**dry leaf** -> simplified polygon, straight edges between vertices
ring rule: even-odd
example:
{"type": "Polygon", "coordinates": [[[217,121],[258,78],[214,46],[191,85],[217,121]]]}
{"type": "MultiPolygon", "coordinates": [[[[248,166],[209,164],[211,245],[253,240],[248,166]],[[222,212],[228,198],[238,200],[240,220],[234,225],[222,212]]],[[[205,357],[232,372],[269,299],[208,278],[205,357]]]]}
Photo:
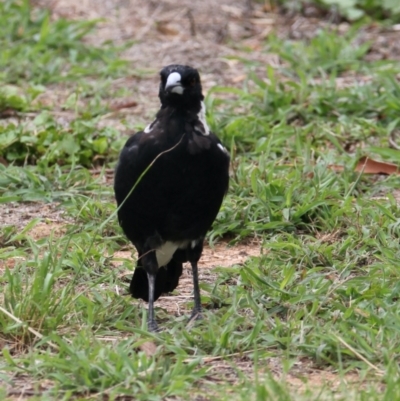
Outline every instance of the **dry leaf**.
{"type": "MultiPolygon", "coordinates": [[[[365,174],[384,174],[389,175],[396,174],[400,174],[400,170],[398,166],[394,164],[385,162],[377,161],[365,156],[363,156],[358,162],[355,168],[355,172],[361,172],[365,174]]],[[[328,168],[336,172],[340,172],[344,171],[344,166],[340,165],[329,165],[328,168]]]]}
{"type": "Polygon", "coordinates": [[[147,341],[140,345],[139,349],[145,353],[148,357],[155,355],[157,350],[157,347],[155,343],[150,341],[147,341]]]}
{"type": "Polygon", "coordinates": [[[8,166],[9,164],[7,160],[2,156],[0,156],[0,164],[5,165],[3,166],[8,166]]]}
{"type": "Polygon", "coordinates": [[[232,78],[232,82],[234,83],[238,83],[244,81],[246,79],[246,75],[244,74],[243,74],[232,78]]]}
{"type": "Polygon", "coordinates": [[[243,15],[243,11],[242,8],[230,5],[221,5],[221,9],[225,12],[231,16],[235,18],[241,19],[243,15]]]}
{"type": "Polygon", "coordinates": [[[356,168],[355,166],[355,171],[360,172],[367,174],[388,174],[386,175],[399,174],[400,172],[398,166],[390,163],[377,161],[374,160],[365,156],[358,161],[356,168]]]}
{"type": "Polygon", "coordinates": [[[19,113],[15,110],[11,108],[6,108],[0,112],[0,118],[3,119],[4,119],[17,116],[18,114],[19,113]]]}
{"type": "Polygon", "coordinates": [[[137,102],[134,100],[127,98],[124,99],[120,99],[112,102],[109,106],[109,107],[111,110],[116,111],[125,108],[137,107],[137,102]]]}
{"type": "Polygon", "coordinates": [[[265,1],[265,2],[262,9],[265,12],[272,12],[276,10],[276,6],[275,5],[272,1],[265,1]]]}
{"type": "Polygon", "coordinates": [[[177,30],[172,28],[168,26],[168,21],[157,21],[156,23],[156,27],[157,31],[164,35],[178,35],[179,33],[177,30]]]}
{"type": "MultiPolygon", "coordinates": [[[[344,166],[342,165],[336,165],[330,164],[332,165],[328,165],[328,167],[329,169],[334,171],[336,172],[340,172],[344,171],[344,166]]],[[[312,174],[314,173],[309,173],[312,174]]]]}
{"type": "Polygon", "coordinates": [[[245,40],[242,42],[244,46],[245,46],[254,51],[259,50],[261,49],[262,45],[258,39],[257,37],[257,39],[253,39],[245,40]]]}

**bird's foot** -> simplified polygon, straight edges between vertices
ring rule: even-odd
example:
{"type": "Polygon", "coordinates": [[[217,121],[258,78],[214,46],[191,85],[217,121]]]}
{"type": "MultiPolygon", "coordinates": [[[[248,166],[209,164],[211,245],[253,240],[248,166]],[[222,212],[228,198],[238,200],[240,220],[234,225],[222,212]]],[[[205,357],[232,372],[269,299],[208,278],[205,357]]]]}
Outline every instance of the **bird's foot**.
{"type": "Polygon", "coordinates": [[[196,309],[193,309],[192,313],[188,321],[188,323],[195,322],[193,321],[201,320],[203,319],[202,310],[200,309],[194,308],[196,309]]]}
{"type": "Polygon", "coordinates": [[[157,324],[155,320],[149,320],[148,323],[148,331],[151,332],[156,332],[160,331],[157,324]]]}

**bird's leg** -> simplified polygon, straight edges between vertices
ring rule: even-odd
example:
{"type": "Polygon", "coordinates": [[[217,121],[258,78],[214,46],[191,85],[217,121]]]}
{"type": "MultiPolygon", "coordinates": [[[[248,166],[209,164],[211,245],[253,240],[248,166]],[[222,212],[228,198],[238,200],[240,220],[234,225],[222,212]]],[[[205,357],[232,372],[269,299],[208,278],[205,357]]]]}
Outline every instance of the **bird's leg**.
{"type": "Polygon", "coordinates": [[[198,270],[197,261],[193,261],[191,262],[193,278],[194,294],[194,308],[193,308],[191,316],[189,320],[193,320],[193,319],[197,320],[202,318],[202,313],[201,300],[199,284],[198,275],[198,270]]]}
{"type": "Polygon", "coordinates": [[[157,331],[158,327],[155,319],[154,308],[155,283],[158,269],[157,259],[154,251],[150,251],[142,256],[142,264],[146,271],[148,280],[148,330],[152,332],[157,331]]]}
{"type": "Polygon", "coordinates": [[[148,280],[149,286],[148,316],[148,330],[152,332],[153,332],[157,331],[158,327],[156,321],[155,322],[154,307],[154,293],[156,274],[151,273],[147,273],[148,280]]]}

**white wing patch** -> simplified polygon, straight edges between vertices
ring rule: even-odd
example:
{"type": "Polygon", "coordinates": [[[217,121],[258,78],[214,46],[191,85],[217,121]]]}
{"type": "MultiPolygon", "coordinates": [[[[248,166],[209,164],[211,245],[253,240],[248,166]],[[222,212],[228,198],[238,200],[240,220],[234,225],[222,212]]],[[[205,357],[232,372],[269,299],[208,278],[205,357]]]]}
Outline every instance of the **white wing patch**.
{"type": "Polygon", "coordinates": [[[156,257],[158,265],[159,268],[168,264],[172,258],[173,255],[178,248],[180,244],[168,241],[167,241],[160,248],[156,250],[156,257]]]}
{"type": "Polygon", "coordinates": [[[156,249],[156,257],[158,265],[158,267],[166,266],[171,260],[175,251],[179,248],[183,249],[187,247],[188,243],[188,241],[177,242],[167,241],[158,249],[156,249]]]}
{"type": "Polygon", "coordinates": [[[196,240],[189,240],[178,242],[167,241],[158,249],[156,249],[156,257],[159,268],[168,264],[171,260],[174,254],[177,249],[185,249],[190,245],[192,249],[199,243],[203,240],[200,238],[196,240]]]}

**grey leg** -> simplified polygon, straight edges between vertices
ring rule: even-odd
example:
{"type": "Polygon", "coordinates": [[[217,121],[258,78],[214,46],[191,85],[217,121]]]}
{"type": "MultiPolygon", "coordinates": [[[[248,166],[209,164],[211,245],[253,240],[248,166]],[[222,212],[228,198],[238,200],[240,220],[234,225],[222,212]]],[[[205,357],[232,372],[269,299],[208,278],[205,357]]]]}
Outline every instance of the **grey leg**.
{"type": "Polygon", "coordinates": [[[148,280],[149,284],[149,298],[148,305],[149,303],[148,312],[148,330],[152,332],[153,332],[157,331],[158,327],[154,316],[154,296],[155,280],[156,276],[155,274],[147,273],[148,280]]]}
{"type": "Polygon", "coordinates": [[[155,285],[158,268],[158,266],[155,252],[145,247],[144,248],[141,253],[141,262],[147,274],[148,282],[148,330],[152,332],[157,331],[158,327],[155,320],[154,305],[155,285]]]}
{"type": "Polygon", "coordinates": [[[198,275],[198,270],[197,261],[195,262],[191,262],[192,268],[193,277],[194,295],[194,307],[191,315],[190,320],[195,319],[201,319],[202,317],[201,312],[202,314],[201,300],[199,284],[198,275]]]}

